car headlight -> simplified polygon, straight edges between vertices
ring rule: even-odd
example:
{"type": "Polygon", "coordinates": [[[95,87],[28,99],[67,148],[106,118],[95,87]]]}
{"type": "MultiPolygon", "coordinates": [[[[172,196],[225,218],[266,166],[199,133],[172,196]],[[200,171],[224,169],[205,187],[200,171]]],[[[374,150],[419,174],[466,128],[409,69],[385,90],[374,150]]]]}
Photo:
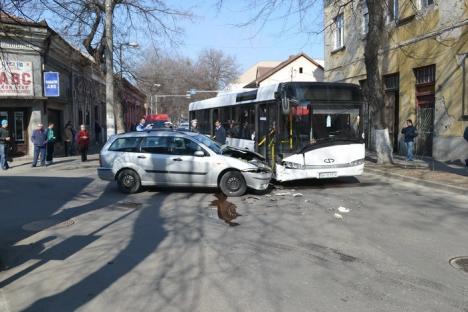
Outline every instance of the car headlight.
{"type": "Polygon", "coordinates": [[[284,161],[283,160],[282,165],[289,169],[302,169],[303,167],[303,165],[297,163],[284,161]]]}

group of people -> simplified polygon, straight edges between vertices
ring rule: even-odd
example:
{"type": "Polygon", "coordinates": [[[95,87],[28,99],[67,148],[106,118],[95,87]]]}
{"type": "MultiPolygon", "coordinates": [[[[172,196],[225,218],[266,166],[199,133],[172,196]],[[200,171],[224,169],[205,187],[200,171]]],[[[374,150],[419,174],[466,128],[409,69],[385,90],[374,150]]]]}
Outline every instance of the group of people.
{"type": "MultiPolygon", "coordinates": [[[[227,130],[223,127],[222,123],[218,120],[216,120],[214,134],[213,139],[217,142],[221,144],[225,144],[227,138],[233,138],[250,140],[254,140],[254,132],[250,131],[249,123],[247,121],[243,122],[241,126],[232,120],[228,122],[229,126],[227,130]]],[[[191,122],[191,131],[195,132],[199,132],[198,123],[198,119],[193,119],[191,122]]]]}
{"type": "MultiPolygon", "coordinates": [[[[34,146],[34,153],[32,167],[36,167],[40,157],[40,166],[47,166],[53,163],[54,147],[57,138],[54,128],[54,123],[50,122],[47,129],[45,131],[42,123],[38,124],[36,130],[32,132],[31,140],[34,146]]],[[[89,144],[89,133],[85,126],[81,124],[79,132],[75,132],[70,121],[66,125],[64,131],[64,142],[65,156],[73,156],[74,144],[76,141],[83,162],[87,160],[87,155],[89,144]]]]}

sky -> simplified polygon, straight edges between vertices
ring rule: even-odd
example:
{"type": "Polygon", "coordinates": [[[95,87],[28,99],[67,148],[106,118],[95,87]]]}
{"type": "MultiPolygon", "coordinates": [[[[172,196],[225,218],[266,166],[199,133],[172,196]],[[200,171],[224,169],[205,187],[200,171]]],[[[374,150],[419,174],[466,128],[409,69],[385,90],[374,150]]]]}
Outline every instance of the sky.
{"type": "Polygon", "coordinates": [[[180,54],[195,59],[201,50],[212,48],[220,49],[229,55],[234,56],[243,71],[262,60],[275,61],[283,61],[291,55],[304,52],[315,59],[323,59],[323,34],[308,34],[301,30],[299,23],[300,19],[306,30],[320,32],[323,27],[322,10],[323,10],[322,1],[316,1],[316,5],[309,10],[306,18],[301,18],[298,14],[286,16],[286,8],[275,11],[274,15],[263,25],[259,22],[243,27],[237,25],[244,23],[256,13],[258,9],[246,7],[250,0],[225,0],[223,5],[219,11],[214,4],[215,1],[200,1],[184,0],[184,7],[192,2],[194,6],[193,10],[195,17],[193,21],[184,21],[179,25],[184,29],[185,33],[181,39],[182,43],[178,49],[180,54]]]}
{"type": "MultiPolygon", "coordinates": [[[[284,61],[291,55],[304,52],[314,59],[323,59],[323,37],[321,31],[323,27],[323,0],[163,0],[168,7],[191,11],[193,15],[193,20],[181,19],[176,20],[176,25],[183,30],[183,34],[177,37],[178,46],[168,45],[161,50],[169,54],[175,52],[181,56],[196,59],[200,52],[205,49],[218,49],[235,58],[240,67],[240,72],[244,71],[260,61],[284,61]],[[293,4],[292,13],[288,13],[287,5],[275,8],[274,12],[267,19],[262,17],[259,21],[243,26],[238,26],[247,22],[260,11],[260,5],[271,2],[283,2],[293,4]],[[309,6],[304,16],[295,12],[305,12],[294,7],[299,3],[309,6]],[[223,2],[220,8],[215,5],[219,2],[223,2]],[[258,6],[251,6],[254,2],[258,6]]],[[[156,47],[161,48],[161,41],[155,44],[150,42],[146,33],[140,29],[128,32],[125,39],[114,37],[114,42],[125,40],[139,43],[139,49],[124,49],[125,57],[135,58],[135,62],[145,61],[145,50],[156,47]]],[[[59,31],[62,26],[60,20],[47,10],[38,10],[32,9],[31,14],[39,19],[46,19],[51,27],[59,31]]],[[[84,38],[70,37],[62,33],[68,39],[77,44],[84,38]]],[[[126,14],[121,17],[114,20],[127,23],[126,14]]],[[[144,3],[152,0],[140,0],[144,3]]]]}

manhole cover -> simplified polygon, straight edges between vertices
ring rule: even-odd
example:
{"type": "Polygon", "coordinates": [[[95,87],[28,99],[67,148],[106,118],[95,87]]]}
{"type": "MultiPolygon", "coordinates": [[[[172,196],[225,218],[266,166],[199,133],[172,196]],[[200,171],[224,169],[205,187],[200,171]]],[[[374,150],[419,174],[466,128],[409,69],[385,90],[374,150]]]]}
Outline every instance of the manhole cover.
{"type": "Polygon", "coordinates": [[[453,267],[457,269],[461,270],[468,273],[468,256],[463,256],[461,257],[456,257],[449,260],[449,264],[453,267]]]}
{"type": "Polygon", "coordinates": [[[44,220],[40,220],[31,222],[22,226],[22,229],[28,231],[36,232],[37,231],[41,231],[48,228],[52,227],[57,228],[66,227],[75,224],[75,220],[73,219],[69,219],[64,221],[56,219],[46,219],[44,220]]]}

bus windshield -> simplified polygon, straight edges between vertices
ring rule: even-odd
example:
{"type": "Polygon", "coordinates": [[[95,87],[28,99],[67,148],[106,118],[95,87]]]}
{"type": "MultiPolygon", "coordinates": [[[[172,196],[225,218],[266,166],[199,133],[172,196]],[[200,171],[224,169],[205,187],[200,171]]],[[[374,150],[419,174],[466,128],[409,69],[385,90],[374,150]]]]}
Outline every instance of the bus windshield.
{"type": "Polygon", "coordinates": [[[280,145],[281,153],[290,153],[299,151],[308,146],[329,141],[356,140],[360,139],[361,118],[360,117],[360,105],[358,104],[335,102],[328,102],[314,103],[308,99],[299,101],[290,101],[290,107],[289,114],[282,114],[280,121],[280,135],[281,143],[280,145]]]}

